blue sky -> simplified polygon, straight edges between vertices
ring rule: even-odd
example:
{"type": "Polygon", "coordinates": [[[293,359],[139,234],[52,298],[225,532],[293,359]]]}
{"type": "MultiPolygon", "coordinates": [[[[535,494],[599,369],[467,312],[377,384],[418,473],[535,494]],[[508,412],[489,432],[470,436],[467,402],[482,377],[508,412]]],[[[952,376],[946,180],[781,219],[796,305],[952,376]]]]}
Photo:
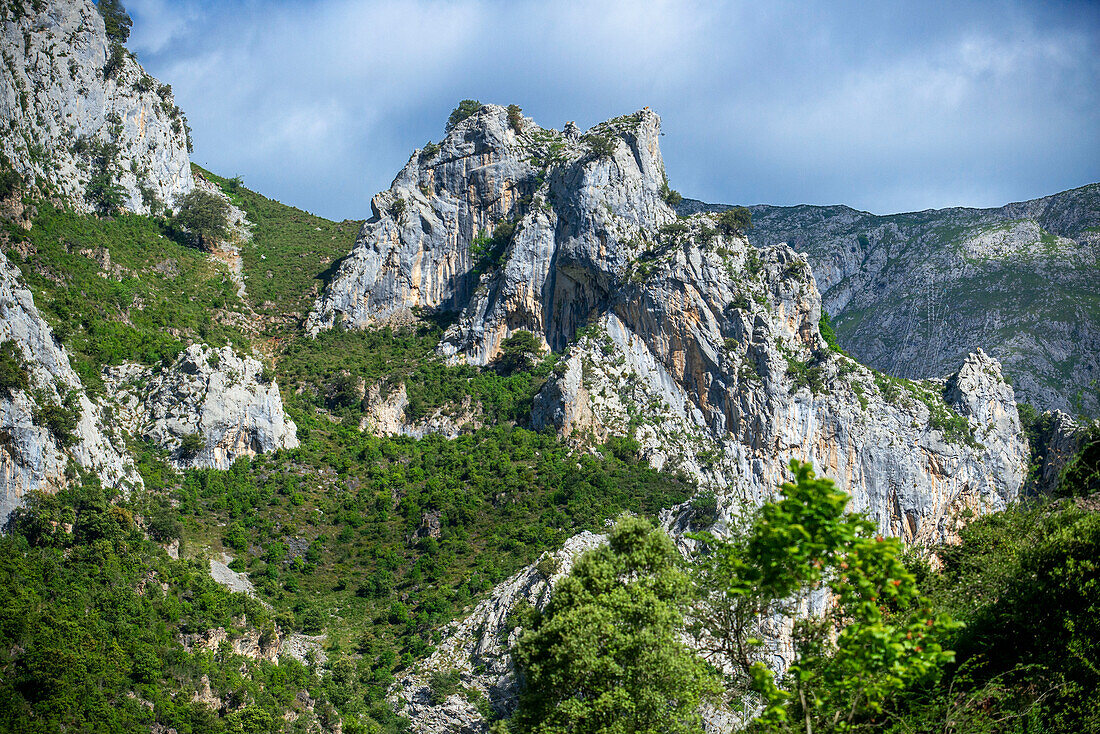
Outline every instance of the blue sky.
{"type": "Polygon", "coordinates": [[[881,214],[958,205],[991,206],[1040,196],[1100,180],[1100,3],[1017,2],[867,3],[623,1],[598,2],[458,0],[295,0],[126,0],[135,24],[128,45],[152,74],[172,85],[193,129],[195,161],[223,175],[241,175],[248,186],[280,200],[335,219],[368,217],[370,196],[387,187],[414,148],[441,137],[446,116],[461,98],[517,105],[544,126],[557,128],[572,119],[582,127],[649,105],[663,117],[662,148],[671,184],[686,196],[727,203],[846,204],[881,214]]]}

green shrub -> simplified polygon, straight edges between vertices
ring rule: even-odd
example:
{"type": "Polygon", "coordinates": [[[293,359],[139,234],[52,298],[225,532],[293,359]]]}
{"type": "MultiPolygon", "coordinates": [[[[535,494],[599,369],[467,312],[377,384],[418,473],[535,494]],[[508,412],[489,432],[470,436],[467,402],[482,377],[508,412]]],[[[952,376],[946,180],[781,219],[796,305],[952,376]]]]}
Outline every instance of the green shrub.
{"type": "Polygon", "coordinates": [[[205,440],[201,430],[186,434],[180,439],[179,452],[182,457],[188,459],[194,458],[200,452],[205,448],[205,440]]]}
{"type": "Polygon", "coordinates": [[[42,391],[36,393],[37,406],[33,412],[33,420],[36,425],[46,427],[52,434],[59,445],[63,447],[69,447],[75,444],[76,440],[75,431],[81,415],[77,391],[73,390],[68,393],[60,404],[53,401],[42,391]]]}
{"type": "Polygon", "coordinates": [[[507,108],[507,117],[509,125],[514,132],[518,133],[522,132],[523,121],[522,114],[522,110],[518,105],[510,104],[507,108]]]}
{"type": "Polygon", "coordinates": [[[583,136],[582,141],[586,144],[589,154],[597,158],[609,157],[613,156],[618,144],[618,138],[608,133],[602,133],[592,132],[583,136]]]}
{"type": "Polygon", "coordinates": [[[429,678],[429,698],[432,704],[437,706],[443,704],[449,696],[458,692],[461,684],[461,674],[456,669],[445,671],[434,671],[429,678]]]}
{"type": "Polygon", "coordinates": [[[130,17],[120,0],[97,0],[96,7],[103,19],[107,37],[115,45],[124,44],[129,37],[132,21],[130,17]]]}
{"type": "Polygon", "coordinates": [[[11,398],[15,390],[27,391],[30,387],[29,376],[21,349],[14,341],[8,340],[0,344],[0,396],[11,398]]]}
{"type": "Polygon", "coordinates": [[[674,208],[682,202],[682,195],[678,192],[670,188],[668,181],[667,176],[662,173],[662,184],[659,192],[665,203],[674,208]]]}
{"type": "Polygon", "coordinates": [[[0,201],[10,197],[22,187],[24,182],[22,175],[12,167],[9,161],[5,158],[0,166],[0,201]]]}
{"type": "Polygon", "coordinates": [[[733,207],[722,212],[716,218],[716,223],[720,232],[726,236],[740,234],[752,228],[751,211],[745,207],[733,207]]]}
{"type": "Polygon", "coordinates": [[[176,223],[197,238],[197,243],[200,248],[206,247],[214,241],[225,238],[228,234],[228,220],[229,206],[225,199],[215,194],[196,188],[183,197],[175,219],[176,223]]]}
{"type": "Polygon", "coordinates": [[[525,330],[518,330],[502,341],[500,347],[500,352],[494,363],[498,371],[505,375],[510,375],[520,371],[530,372],[542,350],[540,343],[532,332],[525,330]]]}
{"type": "Polygon", "coordinates": [[[461,101],[457,107],[451,113],[445,127],[446,132],[450,132],[459,124],[466,119],[474,115],[480,111],[482,105],[478,100],[466,99],[461,101]]]}
{"type": "Polygon", "coordinates": [[[120,70],[127,55],[127,50],[118,42],[110,44],[108,58],[102,70],[104,79],[110,79],[120,70]]]}
{"type": "Polygon", "coordinates": [[[388,208],[388,212],[391,217],[396,220],[400,220],[407,208],[407,203],[403,197],[397,196],[388,208]]]}
{"type": "Polygon", "coordinates": [[[819,322],[819,332],[830,350],[841,354],[845,354],[844,350],[839,345],[835,331],[828,314],[826,310],[822,307],[819,322]]]}

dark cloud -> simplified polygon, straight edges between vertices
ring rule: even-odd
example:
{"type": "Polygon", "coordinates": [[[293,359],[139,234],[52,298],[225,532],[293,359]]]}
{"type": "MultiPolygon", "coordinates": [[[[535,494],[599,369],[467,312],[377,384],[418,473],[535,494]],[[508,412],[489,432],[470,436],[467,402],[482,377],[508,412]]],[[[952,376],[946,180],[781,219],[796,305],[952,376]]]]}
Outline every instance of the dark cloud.
{"type": "Polygon", "coordinates": [[[879,213],[955,205],[988,206],[1039,196],[1100,179],[1100,11],[1095,3],[1002,3],[602,2],[380,1],[128,0],[135,23],[130,45],[151,72],[172,85],[194,128],[195,160],[226,176],[237,174],[264,193],[332,218],[364,218],[372,194],[386,187],[414,148],[440,135],[449,110],[462,98],[519,104],[541,124],[560,128],[567,119],[586,125],[648,105],[664,117],[663,151],[671,180],[685,195],[716,201],[751,203],[845,203],[879,213]]]}

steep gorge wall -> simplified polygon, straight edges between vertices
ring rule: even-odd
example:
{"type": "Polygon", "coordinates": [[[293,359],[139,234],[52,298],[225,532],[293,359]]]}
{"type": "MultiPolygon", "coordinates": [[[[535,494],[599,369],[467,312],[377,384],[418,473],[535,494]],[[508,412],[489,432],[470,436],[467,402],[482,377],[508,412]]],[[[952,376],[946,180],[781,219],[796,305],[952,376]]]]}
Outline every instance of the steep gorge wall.
{"type": "MultiPolygon", "coordinates": [[[[842,206],[751,207],[754,225],[747,236],[757,247],[785,243],[808,257],[842,345],[863,363],[897,375],[918,379],[941,375],[953,369],[967,354],[980,347],[999,360],[1013,380],[1018,399],[1039,409],[1100,416],[1100,256],[1100,183],[994,209],[955,208],[879,216],[842,206]]],[[[686,199],[678,209],[684,214],[728,208],[686,199]]]]}
{"type": "Polygon", "coordinates": [[[0,44],[3,48],[3,64],[0,68],[0,121],[6,128],[0,139],[0,150],[32,186],[62,199],[78,210],[91,211],[95,204],[86,197],[89,182],[98,169],[106,170],[120,189],[123,209],[143,214],[165,205],[170,206],[193,187],[188,152],[188,132],[185,118],[175,103],[170,87],[149,76],[132,56],[123,50],[116,69],[105,71],[114,51],[93,0],[49,0],[42,3],[5,3],[0,11],[0,44]]]}

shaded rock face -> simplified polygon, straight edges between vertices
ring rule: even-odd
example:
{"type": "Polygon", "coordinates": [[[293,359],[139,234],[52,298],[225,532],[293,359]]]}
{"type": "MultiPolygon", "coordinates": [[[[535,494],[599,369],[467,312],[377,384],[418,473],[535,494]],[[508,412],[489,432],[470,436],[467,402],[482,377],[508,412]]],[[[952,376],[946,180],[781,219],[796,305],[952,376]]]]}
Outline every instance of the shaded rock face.
{"type": "MultiPolygon", "coordinates": [[[[785,243],[807,255],[842,345],[864,363],[890,373],[917,379],[945,374],[979,346],[999,360],[1013,380],[1018,399],[1039,409],[1100,415],[1100,280],[1095,276],[1100,259],[1100,183],[1041,198],[993,209],[958,208],[879,216],[841,206],[751,207],[754,226],[747,236],[757,247],[785,243]]],[[[728,207],[687,200],[678,207],[681,213],[721,210],[728,207]]]]}
{"type": "Polygon", "coordinates": [[[1088,423],[1081,425],[1071,417],[1060,411],[1044,413],[1040,420],[1039,430],[1033,438],[1036,443],[1037,472],[1031,490],[1040,495],[1051,495],[1057,490],[1066,466],[1074,459],[1084,446],[1090,430],[1088,423]]]}
{"type": "Polygon", "coordinates": [[[91,0],[47,0],[40,11],[33,10],[36,3],[14,3],[24,9],[17,11],[5,4],[0,31],[4,51],[0,79],[0,118],[8,128],[0,142],[0,149],[33,185],[52,191],[80,211],[92,209],[85,197],[87,184],[96,167],[96,147],[106,144],[118,146],[108,165],[123,193],[125,210],[146,214],[159,205],[170,205],[193,187],[188,153],[186,122],[174,101],[170,88],[150,77],[128,53],[110,75],[103,73],[112,52],[102,19],[91,0]]]}
{"type": "Polygon", "coordinates": [[[193,343],[169,368],[158,371],[138,365],[128,364],[107,371],[106,380],[117,404],[117,412],[121,423],[131,434],[143,437],[169,450],[172,463],[179,468],[198,467],[226,469],[238,458],[298,446],[295,424],[285,416],[279,388],[274,381],[265,379],[263,365],[255,358],[238,356],[230,346],[217,349],[193,343]]]}
{"type": "Polygon", "coordinates": [[[100,408],[88,398],[78,377],[71,367],[66,352],[56,342],[48,325],[35,308],[31,292],[25,287],[18,270],[0,254],[0,342],[10,342],[28,378],[27,389],[13,389],[8,397],[0,393],[0,526],[4,523],[29,490],[55,491],[76,478],[75,466],[97,474],[104,485],[126,489],[143,484],[130,459],[121,449],[121,438],[111,432],[100,408]],[[68,447],[40,418],[43,408],[67,406],[78,415],[68,447]]]}

